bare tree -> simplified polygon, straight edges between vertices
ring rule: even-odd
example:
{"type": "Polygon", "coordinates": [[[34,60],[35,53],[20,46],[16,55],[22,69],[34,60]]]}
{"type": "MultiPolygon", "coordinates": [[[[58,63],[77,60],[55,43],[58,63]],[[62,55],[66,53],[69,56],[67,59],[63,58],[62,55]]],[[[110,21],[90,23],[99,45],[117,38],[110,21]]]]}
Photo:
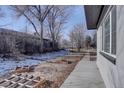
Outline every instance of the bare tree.
{"type": "Polygon", "coordinates": [[[96,32],[95,32],[92,39],[91,43],[91,47],[94,48],[98,47],[97,46],[97,37],[96,32]]]}
{"type": "Polygon", "coordinates": [[[96,31],[93,37],[94,48],[98,47],[97,46],[97,34],[96,31]]]}
{"type": "Polygon", "coordinates": [[[88,35],[87,34],[85,41],[85,42],[87,49],[90,47],[91,41],[92,40],[90,36],[88,35]]]}
{"type": "Polygon", "coordinates": [[[70,43],[69,40],[65,39],[62,39],[61,43],[61,47],[65,49],[69,48],[70,47],[70,43]]]}
{"type": "Polygon", "coordinates": [[[76,24],[71,32],[70,30],[69,38],[70,36],[70,40],[72,43],[73,48],[75,46],[77,49],[79,53],[82,46],[83,46],[84,40],[84,28],[82,24],[77,24],[77,26],[76,24]]]}
{"type": "Polygon", "coordinates": [[[61,34],[64,24],[66,23],[69,16],[69,12],[68,11],[70,8],[70,6],[54,6],[48,14],[47,20],[48,26],[48,32],[49,30],[48,34],[51,39],[52,39],[53,45],[53,49],[55,50],[59,47],[57,47],[60,40],[62,34],[61,34]]]}
{"type": "Polygon", "coordinates": [[[33,27],[36,32],[37,36],[39,36],[41,41],[41,52],[43,52],[43,29],[44,21],[46,18],[48,14],[53,7],[52,5],[40,6],[42,5],[33,5],[27,6],[29,5],[22,5],[24,6],[19,5],[17,6],[16,4],[15,6],[11,6],[12,8],[17,14],[16,14],[18,17],[23,16],[26,18],[33,27]]]}

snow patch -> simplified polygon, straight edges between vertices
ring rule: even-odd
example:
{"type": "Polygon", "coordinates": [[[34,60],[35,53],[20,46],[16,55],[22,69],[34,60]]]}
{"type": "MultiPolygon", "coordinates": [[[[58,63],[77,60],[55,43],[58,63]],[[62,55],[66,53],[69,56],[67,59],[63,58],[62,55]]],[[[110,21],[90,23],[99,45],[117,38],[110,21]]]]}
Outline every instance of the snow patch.
{"type": "Polygon", "coordinates": [[[25,60],[21,61],[15,61],[17,60],[13,61],[7,60],[8,61],[3,61],[2,57],[1,59],[0,57],[0,76],[4,75],[10,72],[16,68],[16,67],[20,67],[27,66],[37,65],[44,61],[57,58],[58,57],[64,56],[68,54],[68,51],[62,50],[61,51],[55,52],[53,52],[42,54],[32,56],[28,56],[25,60]]]}

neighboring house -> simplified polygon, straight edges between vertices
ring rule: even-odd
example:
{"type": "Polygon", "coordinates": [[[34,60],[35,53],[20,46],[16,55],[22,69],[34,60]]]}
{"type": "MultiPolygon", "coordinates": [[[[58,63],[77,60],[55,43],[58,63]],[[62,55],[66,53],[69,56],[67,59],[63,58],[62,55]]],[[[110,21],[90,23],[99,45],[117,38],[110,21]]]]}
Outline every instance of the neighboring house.
{"type": "Polygon", "coordinates": [[[87,26],[88,29],[97,29],[97,64],[103,79],[105,83],[106,87],[124,87],[124,6],[118,6],[100,5],[88,5],[84,6],[86,18],[87,26]]]}

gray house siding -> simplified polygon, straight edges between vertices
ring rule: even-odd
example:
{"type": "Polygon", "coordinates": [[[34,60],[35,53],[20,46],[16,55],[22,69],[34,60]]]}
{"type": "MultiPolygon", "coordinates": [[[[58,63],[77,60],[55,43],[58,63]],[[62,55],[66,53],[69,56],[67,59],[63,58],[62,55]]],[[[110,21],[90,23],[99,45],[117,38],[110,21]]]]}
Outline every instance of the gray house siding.
{"type": "Polygon", "coordinates": [[[116,23],[117,21],[116,30],[116,34],[117,32],[116,37],[117,39],[116,40],[117,44],[115,45],[117,46],[116,51],[116,64],[114,64],[109,60],[102,55],[101,56],[100,52],[102,49],[102,25],[99,26],[97,33],[97,50],[98,48],[97,53],[97,64],[101,74],[105,83],[106,87],[124,87],[124,6],[117,6],[116,9],[117,16],[116,17],[116,23]]]}
{"type": "Polygon", "coordinates": [[[117,6],[117,66],[120,79],[121,85],[121,87],[124,87],[124,6],[117,6]]]}

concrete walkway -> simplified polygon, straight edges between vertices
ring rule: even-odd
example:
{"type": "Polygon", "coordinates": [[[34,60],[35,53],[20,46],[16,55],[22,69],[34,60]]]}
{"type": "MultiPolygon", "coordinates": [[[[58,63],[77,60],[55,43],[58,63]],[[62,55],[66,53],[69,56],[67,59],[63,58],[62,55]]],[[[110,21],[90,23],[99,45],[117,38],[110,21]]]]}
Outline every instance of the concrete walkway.
{"type": "Polygon", "coordinates": [[[62,85],[61,88],[103,88],[105,87],[104,83],[102,79],[99,71],[96,64],[96,61],[89,61],[89,56],[85,56],[77,65],[74,70],[73,70],[69,76],[62,85]]]}

